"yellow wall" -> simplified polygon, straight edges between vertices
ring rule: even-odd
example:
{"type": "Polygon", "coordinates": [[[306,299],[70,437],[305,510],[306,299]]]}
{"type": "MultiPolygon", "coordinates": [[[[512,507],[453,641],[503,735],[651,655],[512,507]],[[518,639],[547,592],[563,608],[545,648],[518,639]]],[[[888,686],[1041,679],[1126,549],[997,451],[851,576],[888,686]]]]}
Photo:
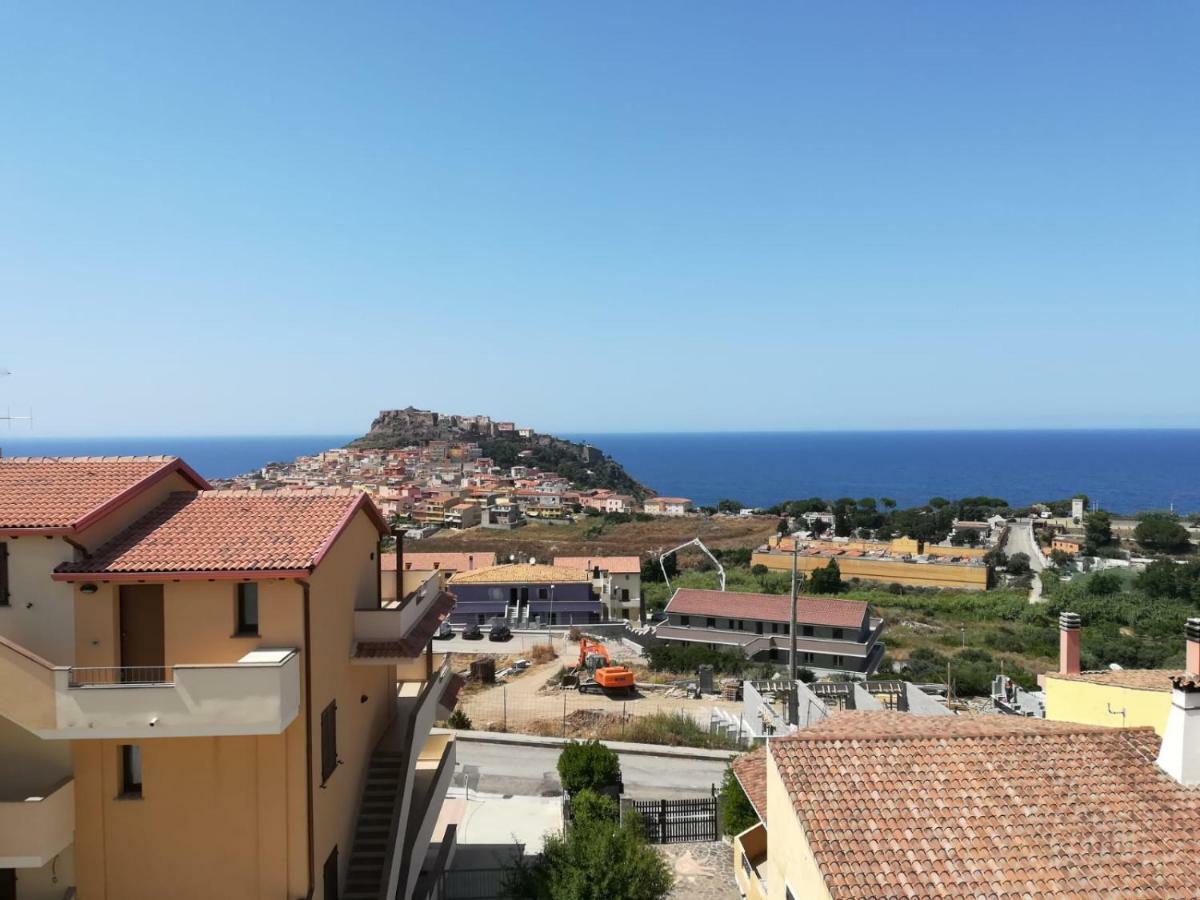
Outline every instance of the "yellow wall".
{"type": "MultiPolygon", "coordinates": [[[[924,564],[895,560],[880,559],[806,556],[800,555],[797,560],[797,568],[804,573],[826,567],[831,559],[836,559],[842,578],[854,577],[886,583],[898,582],[905,585],[938,587],[971,590],[985,590],[987,586],[987,568],[983,566],[924,564]]],[[[791,553],[758,553],[752,554],[751,565],[764,565],[770,569],[790,572],[792,565],[791,553]]]]}
{"type": "Polygon", "coordinates": [[[1158,691],[1121,687],[1060,678],[1047,675],[1045,679],[1046,718],[1055,721],[1114,727],[1153,727],[1159,736],[1163,735],[1171,703],[1171,691],[1158,691]],[[1125,710],[1125,716],[1108,713],[1109,706],[1114,710],[1125,710]]]}
{"type": "MultiPolygon", "coordinates": [[[[296,898],[308,894],[308,798],[310,781],[314,814],[314,898],[322,900],[321,867],[333,846],[338,845],[343,878],[351,853],[352,834],[369,756],[394,711],[394,671],[388,666],[352,666],[353,608],[375,596],[377,531],[361,512],[331,548],[312,578],[310,592],[312,702],[282,735],[142,740],[143,799],[119,799],[119,741],[74,741],[77,808],[76,852],[80,900],[140,900],[144,898],[296,898]],[[338,766],[323,789],[320,785],[320,713],[332,699],[337,701],[338,766]],[[311,773],[307,771],[305,714],[312,719],[311,773]]],[[[233,662],[257,647],[299,647],[304,654],[303,589],[293,581],[259,582],[260,638],[233,637],[235,606],[233,581],[175,581],[164,585],[164,639],[166,664],[233,662]]],[[[118,665],[117,587],[102,584],[95,595],[76,595],[78,665],[118,665]]]]}
{"type": "Polygon", "coordinates": [[[827,900],[831,897],[772,756],[767,753],[767,817],[769,824],[768,833],[767,884],[769,900],[785,900],[785,884],[798,900],[827,900]]]}

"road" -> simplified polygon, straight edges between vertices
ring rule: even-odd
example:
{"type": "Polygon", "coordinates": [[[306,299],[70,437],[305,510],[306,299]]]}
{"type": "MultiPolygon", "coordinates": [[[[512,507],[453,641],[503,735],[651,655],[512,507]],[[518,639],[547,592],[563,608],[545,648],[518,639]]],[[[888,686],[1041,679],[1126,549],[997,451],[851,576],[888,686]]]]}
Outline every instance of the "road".
{"type": "MultiPolygon", "coordinates": [[[[435,652],[471,653],[501,655],[515,654],[527,652],[534,645],[548,643],[547,631],[531,632],[514,632],[510,640],[502,641],[490,641],[487,636],[487,626],[482,627],[483,638],[476,640],[464,640],[461,635],[462,626],[454,626],[454,637],[447,639],[438,639],[433,642],[435,652]]],[[[561,649],[567,633],[567,629],[556,629],[553,634],[553,643],[556,649],[561,649]]]]}
{"type": "Polygon", "coordinates": [[[1033,534],[1032,523],[1026,519],[1019,519],[1010,525],[1004,548],[1005,553],[1010,556],[1018,552],[1024,553],[1029,556],[1030,565],[1034,572],[1041,572],[1043,568],[1041,556],[1036,549],[1033,534]]]}
{"type": "MultiPolygon", "coordinates": [[[[561,790],[556,768],[559,752],[558,748],[518,746],[459,739],[455,748],[458,770],[455,776],[455,785],[462,785],[464,774],[470,779],[471,789],[494,794],[524,796],[560,796],[561,790]]],[[[620,760],[626,796],[635,799],[670,799],[709,796],[711,784],[720,785],[726,765],[724,761],[622,754],[620,760]]]]}

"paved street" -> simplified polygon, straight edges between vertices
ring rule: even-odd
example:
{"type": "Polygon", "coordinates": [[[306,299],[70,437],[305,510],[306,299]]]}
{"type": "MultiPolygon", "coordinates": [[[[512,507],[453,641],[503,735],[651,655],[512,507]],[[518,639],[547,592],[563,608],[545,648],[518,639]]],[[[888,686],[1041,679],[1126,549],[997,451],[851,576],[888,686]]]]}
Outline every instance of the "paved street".
{"type": "Polygon", "coordinates": [[[1043,567],[1041,557],[1034,544],[1032,524],[1029,520],[1019,520],[1010,525],[1004,548],[1005,553],[1009,556],[1019,552],[1029,555],[1031,569],[1036,572],[1042,571],[1043,567]]]}
{"type": "MultiPolygon", "coordinates": [[[[529,747],[461,740],[455,746],[458,769],[453,783],[460,789],[466,776],[472,789],[494,794],[529,796],[557,796],[562,792],[556,769],[559,752],[556,748],[529,747]]],[[[626,796],[635,799],[669,799],[708,796],[713,783],[719,787],[725,768],[724,761],[660,757],[624,753],[620,758],[626,796]]]]}
{"type": "MultiPolygon", "coordinates": [[[[461,636],[461,626],[455,626],[454,638],[434,640],[434,652],[470,653],[503,655],[527,652],[534,645],[548,643],[547,632],[524,632],[514,633],[512,639],[505,641],[488,641],[486,626],[482,627],[483,638],[478,640],[464,640],[461,636]]],[[[556,649],[561,649],[566,635],[566,630],[556,630],[553,635],[553,643],[556,649]]]]}

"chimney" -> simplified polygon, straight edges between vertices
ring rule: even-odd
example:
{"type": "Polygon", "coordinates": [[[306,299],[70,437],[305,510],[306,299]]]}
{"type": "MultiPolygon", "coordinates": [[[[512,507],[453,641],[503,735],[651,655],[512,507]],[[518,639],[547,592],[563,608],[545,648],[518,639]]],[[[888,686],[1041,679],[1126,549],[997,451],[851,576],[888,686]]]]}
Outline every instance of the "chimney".
{"type": "Polygon", "coordinates": [[[474,559],[473,554],[468,555],[468,569],[473,571],[473,565],[474,559]]]}
{"type": "Polygon", "coordinates": [[[1195,676],[1200,676],[1200,618],[1188,618],[1185,627],[1186,649],[1186,660],[1185,673],[1195,676]]]}
{"type": "Polygon", "coordinates": [[[1080,639],[1081,619],[1077,613],[1063,611],[1060,615],[1060,674],[1079,674],[1081,670],[1080,665],[1080,639]]]}
{"type": "Polygon", "coordinates": [[[1200,673],[1195,672],[1200,662],[1200,619],[1189,617],[1185,627],[1188,673],[1172,677],[1172,692],[1171,705],[1157,763],[1162,770],[1179,783],[1186,785],[1200,785],[1200,673]]]}

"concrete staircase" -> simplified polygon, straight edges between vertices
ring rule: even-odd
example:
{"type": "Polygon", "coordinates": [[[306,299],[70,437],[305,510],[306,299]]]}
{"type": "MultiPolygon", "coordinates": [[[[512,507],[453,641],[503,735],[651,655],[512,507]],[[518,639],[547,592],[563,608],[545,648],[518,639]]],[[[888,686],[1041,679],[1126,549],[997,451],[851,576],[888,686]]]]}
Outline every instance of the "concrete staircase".
{"type": "Polygon", "coordinates": [[[381,900],[386,887],[383,883],[388,855],[391,849],[388,844],[397,794],[403,785],[405,758],[403,753],[378,750],[372,756],[360,806],[358,820],[342,900],[381,900]]]}

